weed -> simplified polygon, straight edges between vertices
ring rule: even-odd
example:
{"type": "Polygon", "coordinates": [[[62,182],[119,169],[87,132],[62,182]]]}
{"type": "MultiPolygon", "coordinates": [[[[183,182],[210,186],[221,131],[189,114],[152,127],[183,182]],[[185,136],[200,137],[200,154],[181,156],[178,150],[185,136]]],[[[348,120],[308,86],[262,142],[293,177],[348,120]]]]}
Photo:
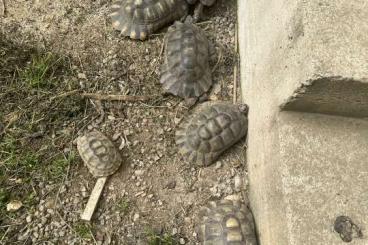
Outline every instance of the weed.
{"type": "Polygon", "coordinates": [[[0,144],[0,156],[1,162],[9,172],[13,173],[17,173],[21,172],[30,174],[38,168],[39,164],[39,156],[36,152],[29,151],[22,153],[21,148],[17,141],[12,136],[7,136],[0,144]]]}
{"type": "Polygon", "coordinates": [[[7,202],[9,198],[9,194],[4,188],[0,188],[0,214],[1,212],[1,211],[5,209],[6,205],[7,202]]]}
{"type": "Polygon", "coordinates": [[[174,245],[178,244],[178,243],[174,237],[174,236],[171,235],[166,233],[162,234],[158,234],[153,231],[149,229],[146,231],[147,237],[147,241],[149,245],[174,245]]]}
{"type": "Polygon", "coordinates": [[[48,171],[48,175],[49,179],[55,180],[59,180],[64,176],[66,172],[66,168],[67,168],[69,164],[75,160],[75,154],[76,153],[72,152],[66,157],[63,156],[55,159],[54,159],[47,169],[48,171]]]}
{"type": "Polygon", "coordinates": [[[121,199],[117,204],[117,207],[118,211],[119,211],[124,215],[128,213],[130,209],[131,203],[129,200],[125,199],[121,199]]]}
{"type": "Polygon", "coordinates": [[[74,229],[78,236],[83,239],[91,239],[92,237],[92,235],[91,226],[87,224],[83,223],[79,223],[74,226],[74,229]]]}
{"type": "Polygon", "coordinates": [[[33,55],[30,62],[24,69],[19,71],[20,77],[26,84],[32,88],[36,88],[51,87],[55,80],[54,74],[57,67],[60,63],[60,59],[56,59],[54,55],[50,53],[47,53],[39,55],[33,55]]]}

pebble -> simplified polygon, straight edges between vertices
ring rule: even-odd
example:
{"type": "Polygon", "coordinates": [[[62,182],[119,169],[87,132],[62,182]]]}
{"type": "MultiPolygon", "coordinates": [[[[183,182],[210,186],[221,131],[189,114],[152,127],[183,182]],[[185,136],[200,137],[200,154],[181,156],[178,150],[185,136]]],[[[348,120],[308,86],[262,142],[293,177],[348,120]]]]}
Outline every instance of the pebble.
{"type": "Polygon", "coordinates": [[[185,240],[182,238],[180,238],[179,241],[180,244],[185,244],[185,240]]]}
{"type": "Polygon", "coordinates": [[[32,218],[29,214],[26,218],[26,222],[29,223],[32,221],[32,218]]]}
{"type": "Polygon", "coordinates": [[[170,180],[166,185],[165,187],[168,189],[174,189],[176,186],[176,181],[174,180],[170,180]]]}
{"type": "Polygon", "coordinates": [[[240,175],[236,175],[234,179],[234,185],[235,191],[240,192],[243,186],[243,184],[242,179],[240,175]]]}
{"type": "Polygon", "coordinates": [[[217,161],[215,167],[216,170],[220,169],[222,166],[222,162],[221,161],[217,161]]]}
{"type": "Polygon", "coordinates": [[[178,229],[177,228],[173,228],[172,233],[172,235],[176,235],[178,233],[178,229]]]}
{"type": "Polygon", "coordinates": [[[22,202],[21,202],[17,200],[12,200],[14,201],[10,201],[7,205],[6,208],[8,212],[14,212],[18,210],[23,206],[22,202]]]}
{"type": "Polygon", "coordinates": [[[140,216],[137,212],[135,215],[134,213],[133,220],[135,223],[139,218],[140,216]]]}
{"type": "Polygon", "coordinates": [[[87,79],[86,74],[82,73],[78,73],[77,76],[79,79],[87,79]]]}

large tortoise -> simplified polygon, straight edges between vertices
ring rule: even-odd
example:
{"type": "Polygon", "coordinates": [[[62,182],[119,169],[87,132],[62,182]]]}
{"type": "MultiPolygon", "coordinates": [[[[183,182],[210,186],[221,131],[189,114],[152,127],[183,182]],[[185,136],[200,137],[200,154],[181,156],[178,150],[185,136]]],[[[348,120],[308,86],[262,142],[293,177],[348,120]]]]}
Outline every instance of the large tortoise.
{"type": "Polygon", "coordinates": [[[189,8],[189,4],[195,4],[199,2],[195,11],[194,17],[197,21],[201,16],[203,5],[210,6],[216,1],[214,0],[136,0],[119,0],[113,4],[110,16],[111,16],[113,27],[121,32],[123,36],[128,36],[133,39],[138,39],[145,40],[148,36],[166,25],[167,25],[176,20],[184,20],[188,14],[189,8]]]}
{"type": "Polygon", "coordinates": [[[193,104],[196,100],[207,92],[212,87],[212,78],[209,59],[211,51],[209,42],[203,30],[192,23],[192,18],[188,17],[184,23],[180,22],[175,22],[175,24],[169,28],[168,32],[165,37],[165,49],[164,62],[162,66],[160,81],[165,91],[172,94],[183,98],[187,100],[188,104],[193,104]]]}
{"type": "Polygon", "coordinates": [[[112,19],[113,27],[121,32],[125,36],[129,36],[133,39],[138,39],[145,40],[148,36],[164,26],[176,20],[184,18],[188,13],[188,3],[184,0],[127,0],[123,1],[117,1],[112,7],[112,11],[110,15],[112,19]]]}
{"type": "Polygon", "coordinates": [[[203,245],[257,245],[253,215],[248,207],[238,201],[222,200],[217,202],[211,201],[209,205],[201,209],[200,214],[200,223],[197,230],[199,238],[203,245]]]}
{"type": "Polygon", "coordinates": [[[190,162],[202,166],[207,166],[214,162],[222,153],[246,135],[248,119],[247,118],[248,106],[244,104],[236,105],[225,102],[205,102],[202,106],[189,120],[182,124],[176,132],[176,143],[179,147],[179,152],[190,162]]]}

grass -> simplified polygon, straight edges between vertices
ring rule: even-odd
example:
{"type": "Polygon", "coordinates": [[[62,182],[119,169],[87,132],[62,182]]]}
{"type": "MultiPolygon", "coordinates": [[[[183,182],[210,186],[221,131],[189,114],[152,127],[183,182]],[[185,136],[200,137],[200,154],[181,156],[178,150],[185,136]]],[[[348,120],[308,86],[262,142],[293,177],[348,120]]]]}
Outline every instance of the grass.
{"type": "Polygon", "coordinates": [[[90,239],[92,238],[92,234],[91,227],[89,224],[83,223],[79,223],[74,226],[74,229],[78,236],[83,239],[90,239]]]}
{"type": "Polygon", "coordinates": [[[37,54],[32,56],[31,60],[27,66],[23,69],[19,70],[19,75],[26,84],[32,88],[37,88],[52,87],[54,84],[56,79],[54,75],[58,67],[61,63],[61,58],[56,58],[53,54],[49,53],[43,54],[37,54]]]}
{"type": "Polygon", "coordinates": [[[49,175],[49,179],[56,180],[61,180],[64,176],[66,174],[66,170],[69,165],[76,160],[76,155],[74,151],[72,151],[65,157],[66,156],[59,157],[53,160],[51,164],[47,167],[47,170],[49,175]]]}
{"type": "MultiPolygon", "coordinates": [[[[28,47],[19,47],[10,41],[3,38],[0,33],[0,82],[0,122],[0,227],[13,222],[34,207],[41,197],[40,183],[57,187],[65,175],[69,166],[73,167],[76,160],[74,151],[64,155],[63,150],[71,145],[73,136],[82,125],[78,122],[83,116],[85,100],[77,96],[50,100],[54,96],[78,88],[78,81],[72,79],[72,72],[69,68],[69,60],[48,52],[40,52],[28,47]],[[26,207],[18,212],[10,213],[6,212],[6,204],[12,199],[21,201],[26,207]],[[35,137],[30,136],[36,133],[42,133],[35,137]]],[[[48,195],[54,195],[51,191],[48,195]]],[[[3,241],[7,241],[5,237],[3,241]]]]}
{"type": "Polygon", "coordinates": [[[149,245],[177,245],[178,243],[174,236],[167,233],[162,234],[158,234],[153,231],[154,230],[148,229],[146,231],[146,237],[148,244],[149,245]]]}
{"type": "Polygon", "coordinates": [[[121,199],[116,205],[117,210],[124,215],[125,215],[130,211],[131,207],[131,202],[127,199],[121,199]]]}

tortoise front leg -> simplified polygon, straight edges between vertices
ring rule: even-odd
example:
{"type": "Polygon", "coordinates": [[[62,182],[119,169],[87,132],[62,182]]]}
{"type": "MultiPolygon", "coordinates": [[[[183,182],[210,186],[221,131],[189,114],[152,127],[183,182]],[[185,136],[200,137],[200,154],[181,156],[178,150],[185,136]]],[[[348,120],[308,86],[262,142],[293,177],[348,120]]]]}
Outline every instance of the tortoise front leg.
{"type": "Polygon", "coordinates": [[[196,7],[194,11],[193,20],[194,23],[196,23],[200,21],[202,19],[203,15],[203,9],[204,5],[203,4],[199,2],[196,7]]]}

